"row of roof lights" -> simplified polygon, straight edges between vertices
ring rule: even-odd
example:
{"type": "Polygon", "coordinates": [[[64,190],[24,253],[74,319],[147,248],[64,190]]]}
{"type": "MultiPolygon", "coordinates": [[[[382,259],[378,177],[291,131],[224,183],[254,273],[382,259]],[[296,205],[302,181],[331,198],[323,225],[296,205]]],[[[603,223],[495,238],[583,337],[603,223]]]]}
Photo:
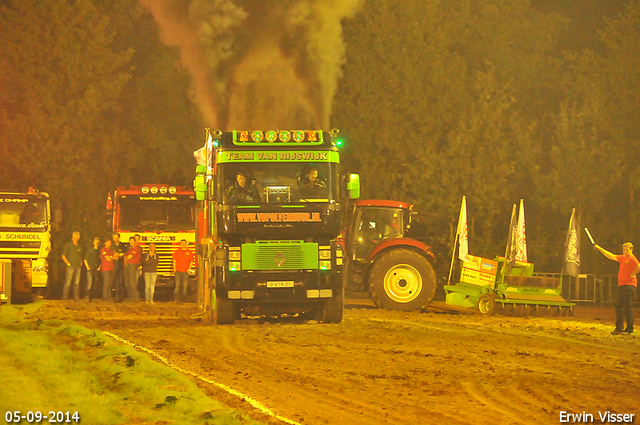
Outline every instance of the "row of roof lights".
{"type": "MultiPolygon", "coordinates": [[[[265,141],[272,143],[278,140],[284,143],[286,143],[292,140],[298,143],[305,141],[313,142],[317,141],[317,135],[315,130],[311,131],[304,131],[300,130],[294,131],[289,131],[285,130],[281,131],[271,130],[264,132],[259,130],[255,131],[252,131],[250,135],[252,141],[258,143],[265,141]]],[[[249,142],[249,131],[239,131],[239,142],[249,142]]]]}
{"type": "Polygon", "coordinates": [[[152,194],[156,194],[160,191],[160,194],[166,194],[168,191],[171,195],[176,193],[176,188],[172,186],[168,188],[163,186],[159,188],[155,186],[150,187],[146,186],[143,186],[141,190],[142,194],[146,194],[150,192],[152,194]]]}

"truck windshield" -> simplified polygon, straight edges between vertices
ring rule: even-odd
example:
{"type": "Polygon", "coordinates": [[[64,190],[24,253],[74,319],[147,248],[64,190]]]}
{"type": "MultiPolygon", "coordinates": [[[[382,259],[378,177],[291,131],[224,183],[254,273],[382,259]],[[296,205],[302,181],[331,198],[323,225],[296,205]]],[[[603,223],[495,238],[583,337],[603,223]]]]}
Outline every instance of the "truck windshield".
{"type": "Polygon", "coordinates": [[[280,204],[295,202],[327,202],[338,199],[339,193],[338,164],[334,163],[273,162],[254,163],[226,163],[218,164],[217,175],[217,201],[232,204],[257,204],[261,203],[280,204]]]}
{"type": "Polygon", "coordinates": [[[165,199],[159,199],[155,197],[151,200],[140,199],[142,196],[130,195],[124,195],[118,198],[118,230],[162,231],[181,231],[194,230],[194,218],[195,200],[194,196],[186,196],[174,195],[163,197],[165,199]]]}
{"type": "Polygon", "coordinates": [[[0,228],[40,228],[42,229],[46,228],[48,219],[46,198],[40,196],[0,194],[0,228]]]}

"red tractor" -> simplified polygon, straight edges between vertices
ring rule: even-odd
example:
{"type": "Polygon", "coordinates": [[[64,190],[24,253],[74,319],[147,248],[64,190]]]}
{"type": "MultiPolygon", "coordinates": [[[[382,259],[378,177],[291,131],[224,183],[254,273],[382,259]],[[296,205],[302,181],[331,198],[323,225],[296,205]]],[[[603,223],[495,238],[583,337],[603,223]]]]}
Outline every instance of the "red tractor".
{"type": "Polygon", "coordinates": [[[429,305],[435,294],[436,288],[436,278],[434,270],[435,258],[429,246],[420,241],[407,237],[413,216],[413,205],[403,202],[384,200],[357,200],[349,211],[346,224],[344,266],[345,288],[353,292],[368,292],[376,306],[392,310],[411,311],[419,310],[429,305]]]}

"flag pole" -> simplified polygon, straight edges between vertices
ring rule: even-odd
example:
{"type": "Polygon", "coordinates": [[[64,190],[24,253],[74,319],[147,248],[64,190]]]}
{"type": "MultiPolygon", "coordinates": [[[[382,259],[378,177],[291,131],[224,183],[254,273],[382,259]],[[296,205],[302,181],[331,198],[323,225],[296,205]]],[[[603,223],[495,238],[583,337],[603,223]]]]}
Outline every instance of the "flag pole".
{"type": "Polygon", "coordinates": [[[466,208],[465,195],[462,199],[461,207],[458,224],[456,228],[456,233],[453,246],[452,253],[452,257],[450,267],[447,284],[448,286],[450,283],[454,262],[456,249],[459,243],[460,234],[460,230],[462,215],[462,209],[465,208],[465,221],[466,219],[466,208]]]}
{"type": "Polygon", "coordinates": [[[512,227],[513,227],[516,214],[516,204],[513,204],[512,211],[509,228],[509,236],[507,241],[507,245],[505,250],[504,263],[501,272],[501,284],[504,284],[506,273],[506,269],[508,265],[507,260],[508,262],[509,253],[512,248],[511,248],[513,236],[513,232],[512,227]]]}
{"type": "Polygon", "coordinates": [[[451,279],[454,262],[456,249],[458,244],[459,238],[458,232],[456,228],[456,234],[454,239],[454,243],[452,253],[451,263],[448,278],[447,285],[450,285],[450,281],[451,279]]]}

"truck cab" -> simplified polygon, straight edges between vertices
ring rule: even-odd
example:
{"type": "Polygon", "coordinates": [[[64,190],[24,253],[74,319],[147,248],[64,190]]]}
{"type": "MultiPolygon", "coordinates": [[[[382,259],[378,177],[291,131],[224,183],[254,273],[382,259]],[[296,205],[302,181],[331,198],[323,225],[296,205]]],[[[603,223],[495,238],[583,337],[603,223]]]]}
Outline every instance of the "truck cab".
{"type": "Polygon", "coordinates": [[[210,244],[198,248],[209,289],[211,320],[217,324],[231,323],[242,314],[249,316],[264,315],[303,314],[325,322],[341,322],[343,309],[342,250],[337,243],[342,227],[344,212],[340,189],[339,152],[332,133],[318,130],[238,130],[226,132],[210,132],[207,138],[205,165],[199,166],[195,185],[201,204],[200,240],[211,240],[210,244]]]}

